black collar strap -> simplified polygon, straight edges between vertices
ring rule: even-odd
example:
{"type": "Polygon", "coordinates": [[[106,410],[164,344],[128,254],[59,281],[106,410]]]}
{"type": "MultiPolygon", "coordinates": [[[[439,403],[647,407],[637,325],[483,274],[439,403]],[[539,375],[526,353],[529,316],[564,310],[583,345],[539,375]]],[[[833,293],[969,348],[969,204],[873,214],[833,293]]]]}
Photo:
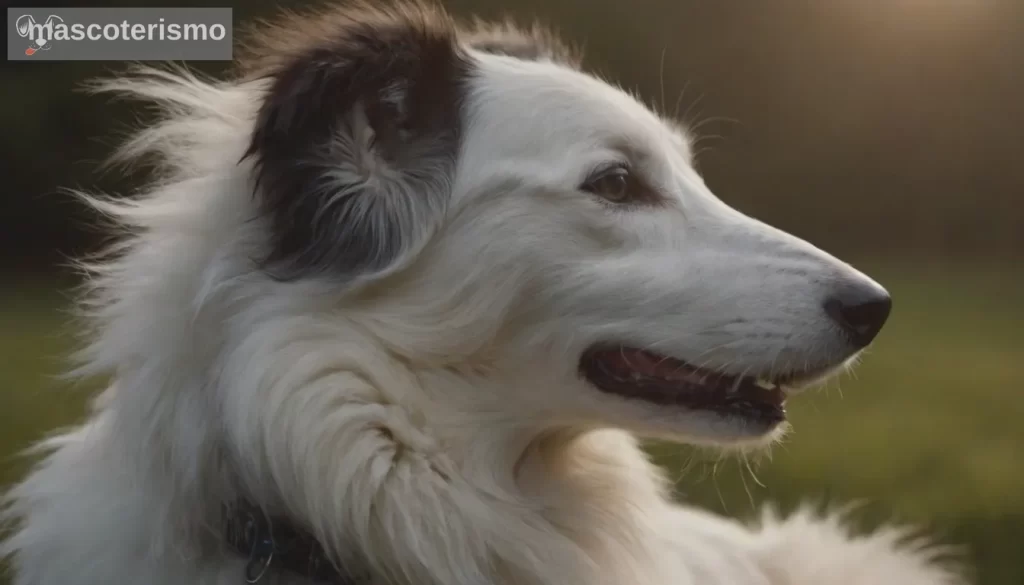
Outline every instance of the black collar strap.
{"type": "Polygon", "coordinates": [[[334,585],[354,585],[358,582],[354,577],[340,570],[329,560],[323,548],[315,538],[280,518],[271,519],[258,507],[241,500],[234,504],[224,506],[224,536],[227,546],[248,560],[245,569],[245,582],[251,584],[259,583],[263,577],[273,570],[283,570],[306,577],[313,582],[334,585]]]}

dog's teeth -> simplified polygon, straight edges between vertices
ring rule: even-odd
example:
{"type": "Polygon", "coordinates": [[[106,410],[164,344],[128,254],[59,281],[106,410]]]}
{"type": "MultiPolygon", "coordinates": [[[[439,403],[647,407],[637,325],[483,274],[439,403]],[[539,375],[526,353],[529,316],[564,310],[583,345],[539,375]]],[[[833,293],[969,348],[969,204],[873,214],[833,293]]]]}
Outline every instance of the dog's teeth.
{"type": "Polygon", "coordinates": [[[777,385],[770,381],[759,378],[755,379],[755,384],[759,387],[764,389],[771,390],[776,389],[777,385]]]}

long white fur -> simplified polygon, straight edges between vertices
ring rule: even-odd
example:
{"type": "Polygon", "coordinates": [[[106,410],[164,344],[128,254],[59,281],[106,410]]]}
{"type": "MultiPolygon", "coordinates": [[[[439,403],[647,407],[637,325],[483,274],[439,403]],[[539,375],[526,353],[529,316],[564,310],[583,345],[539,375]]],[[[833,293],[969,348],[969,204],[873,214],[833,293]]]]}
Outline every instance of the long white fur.
{"type": "MultiPolygon", "coordinates": [[[[598,393],[575,377],[576,355],[606,335],[740,369],[784,366],[796,360],[835,361],[841,350],[818,314],[815,293],[838,277],[867,278],[804,242],[741,215],[715,199],[690,166],[685,138],[624,92],[557,64],[474,54],[479,70],[468,101],[467,128],[445,228],[385,283],[340,291],[329,280],[273,281],[251,266],[266,235],[253,203],[250,163],[240,162],[263,88],[259,82],[213,83],[182,72],[143,71],[104,87],[161,103],[168,117],[129,141],[122,154],[129,161],[150,153],[162,156],[162,181],[132,202],[91,201],[127,234],[114,255],[90,266],[93,290],[86,307],[93,327],[81,374],[113,376],[86,425],[41,444],[45,459],[9,496],[7,515],[18,527],[0,549],[13,560],[15,585],[228,585],[242,582],[242,560],[219,548],[219,505],[240,491],[306,524],[343,564],[369,569],[379,584],[953,585],[962,581],[928,548],[887,531],[864,537],[849,536],[840,519],[801,512],[787,519],[767,515],[761,526],[747,526],[671,501],[662,473],[648,462],[630,431],[703,443],[769,440],[736,423],[634,403],[598,393]],[[647,174],[679,198],[665,209],[614,215],[573,189],[587,165],[613,155],[602,141],[621,136],[664,156],[650,161],[647,174]]],[[[305,583],[301,579],[273,573],[266,583],[305,583]]]]}

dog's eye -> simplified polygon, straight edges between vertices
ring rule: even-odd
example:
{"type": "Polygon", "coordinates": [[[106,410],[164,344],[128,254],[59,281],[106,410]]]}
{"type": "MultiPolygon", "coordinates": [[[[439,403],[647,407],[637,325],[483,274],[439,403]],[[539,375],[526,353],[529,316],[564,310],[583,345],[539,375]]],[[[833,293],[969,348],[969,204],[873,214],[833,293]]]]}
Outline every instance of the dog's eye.
{"type": "Polygon", "coordinates": [[[594,194],[614,203],[622,203],[630,200],[633,186],[633,181],[628,168],[620,166],[602,172],[590,179],[581,186],[581,190],[594,194]]]}

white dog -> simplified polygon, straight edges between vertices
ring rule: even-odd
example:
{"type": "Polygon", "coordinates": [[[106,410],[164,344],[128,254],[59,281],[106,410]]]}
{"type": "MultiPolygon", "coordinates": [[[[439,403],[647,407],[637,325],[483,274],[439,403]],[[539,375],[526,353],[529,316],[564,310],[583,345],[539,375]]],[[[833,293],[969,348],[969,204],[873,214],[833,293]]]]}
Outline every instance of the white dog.
{"type": "Polygon", "coordinates": [[[187,585],[353,583],[420,585],[946,585],[963,582],[929,547],[897,530],[853,537],[838,519],[804,512],[748,526],[671,502],[663,476],[647,461],[632,434],[713,445],[765,445],[783,432],[787,394],[842,367],[873,339],[890,311],[889,295],[868,277],[803,241],[744,216],[715,198],[694,170],[686,133],[620,90],[580,70],[573,54],[546,32],[482,25],[460,30],[438,9],[404,6],[385,9],[361,7],[290,19],[259,31],[236,79],[208,82],[183,72],[145,71],[103,86],[160,103],[165,116],[126,145],[125,156],[158,155],[164,173],[134,202],[91,201],[126,232],[109,257],[91,265],[94,289],[86,308],[94,326],[80,373],[112,376],[86,425],[45,442],[41,465],[10,493],[7,514],[15,529],[3,544],[18,585],[187,585]]]}

